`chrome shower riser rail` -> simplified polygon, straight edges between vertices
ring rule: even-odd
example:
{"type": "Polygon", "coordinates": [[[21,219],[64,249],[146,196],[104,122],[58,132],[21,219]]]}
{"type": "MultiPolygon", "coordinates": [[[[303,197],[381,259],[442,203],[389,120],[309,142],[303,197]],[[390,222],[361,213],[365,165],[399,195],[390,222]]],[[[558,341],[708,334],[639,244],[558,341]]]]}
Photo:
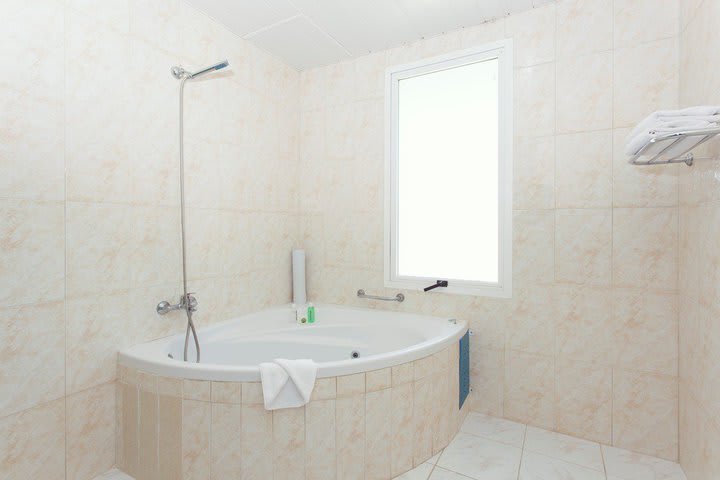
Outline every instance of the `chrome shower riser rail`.
{"type": "Polygon", "coordinates": [[[226,59],[213,65],[195,72],[189,72],[180,66],[171,67],[171,72],[174,77],[180,80],[179,99],[179,160],[180,201],[182,273],[183,294],[178,304],[173,305],[166,301],[160,302],[156,308],[158,314],[163,315],[174,310],[185,310],[187,317],[187,326],[184,347],[183,360],[187,361],[190,334],[192,334],[196,350],[196,362],[200,363],[200,345],[193,319],[193,314],[197,309],[197,300],[188,292],[187,271],[186,231],[185,192],[184,145],[184,90],[186,82],[203,75],[226,67],[230,64],[226,59]]]}

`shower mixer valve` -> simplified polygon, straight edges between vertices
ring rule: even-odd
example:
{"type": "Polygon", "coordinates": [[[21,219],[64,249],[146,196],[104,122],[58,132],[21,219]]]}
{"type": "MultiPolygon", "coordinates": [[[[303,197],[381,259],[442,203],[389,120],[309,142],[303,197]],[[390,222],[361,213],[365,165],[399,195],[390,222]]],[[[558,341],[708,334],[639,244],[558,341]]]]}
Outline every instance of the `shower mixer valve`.
{"type": "Polygon", "coordinates": [[[196,312],[198,307],[198,303],[194,293],[188,293],[180,297],[178,304],[171,304],[167,301],[162,301],[157,304],[156,308],[156,312],[161,315],[165,315],[171,311],[180,310],[185,310],[191,312],[196,312]]]}

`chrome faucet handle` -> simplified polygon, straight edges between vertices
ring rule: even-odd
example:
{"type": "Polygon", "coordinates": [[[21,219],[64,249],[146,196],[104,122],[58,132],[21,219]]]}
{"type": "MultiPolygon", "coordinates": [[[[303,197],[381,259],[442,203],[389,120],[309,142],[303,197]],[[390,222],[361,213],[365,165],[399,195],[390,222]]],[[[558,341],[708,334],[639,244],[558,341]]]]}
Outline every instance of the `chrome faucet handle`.
{"type": "Polygon", "coordinates": [[[198,306],[198,302],[193,293],[188,293],[180,297],[178,304],[171,304],[167,301],[162,301],[157,304],[156,311],[159,315],[164,315],[172,311],[179,310],[185,310],[191,312],[197,311],[198,306]]]}
{"type": "Polygon", "coordinates": [[[167,301],[162,301],[157,304],[156,308],[156,312],[160,315],[164,315],[172,311],[182,308],[181,305],[177,304],[175,305],[171,304],[167,301]]]}

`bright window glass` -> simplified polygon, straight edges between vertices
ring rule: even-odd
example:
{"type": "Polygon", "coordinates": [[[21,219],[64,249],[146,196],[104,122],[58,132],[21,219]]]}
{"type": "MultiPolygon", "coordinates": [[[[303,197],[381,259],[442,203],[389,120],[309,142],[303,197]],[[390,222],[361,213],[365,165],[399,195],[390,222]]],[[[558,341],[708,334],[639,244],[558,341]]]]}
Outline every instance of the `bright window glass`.
{"type": "Polygon", "coordinates": [[[497,283],[499,274],[498,235],[498,60],[492,59],[400,80],[398,88],[398,274],[411,277],[432,277],[497,283]]]}
{"type": "Polygon", "coordinates": [[[448,280],[449,286],[435,291],[503,297],[511,296],[512,244],[512,42],[508,40],[483,47],[387,69],[388,147],[387,151],[386,198],[385,282],[387,286],[413,289],[428,286],[438,280],[448,280]]]}

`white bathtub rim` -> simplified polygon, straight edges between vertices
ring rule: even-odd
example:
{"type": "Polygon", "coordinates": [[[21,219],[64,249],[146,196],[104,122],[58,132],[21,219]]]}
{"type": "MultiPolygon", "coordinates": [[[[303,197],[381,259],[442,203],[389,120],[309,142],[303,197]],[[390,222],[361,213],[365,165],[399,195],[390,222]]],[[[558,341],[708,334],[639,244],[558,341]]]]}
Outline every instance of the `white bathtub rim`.
{"type": "MultiPolygon", "coordinates": [[[[157,354],[158,345],[164,345],[172,336],[133,346],[118,353],[118,363],[122,366],[160,376],[193,380],[240,382],[260,382],[259,366],[211,364],[183,363],[157,354]]],[[[466,321],[447,317],[434,317],[416,314],[420,317],[431,318],[441,321],[454,322],[455,327],[449,335],[439,336],[400,350],[354,359],[318,363],[317,378],[324,378],[357,374],[391,367],[421,359],[441,351],[460,339],[468,330],[466,321]]],[[[359,311],[376,312],[385,312],[395,315],[417,315],[408,313],[330,304],[318,304],[318,310],[324,306],[359,311]]],[[[202,329],[212,331],[236,320],[231,320],[202,329]]],[[[290,304],[263,310],[263,312],[290,309],[290,304]]]]}

